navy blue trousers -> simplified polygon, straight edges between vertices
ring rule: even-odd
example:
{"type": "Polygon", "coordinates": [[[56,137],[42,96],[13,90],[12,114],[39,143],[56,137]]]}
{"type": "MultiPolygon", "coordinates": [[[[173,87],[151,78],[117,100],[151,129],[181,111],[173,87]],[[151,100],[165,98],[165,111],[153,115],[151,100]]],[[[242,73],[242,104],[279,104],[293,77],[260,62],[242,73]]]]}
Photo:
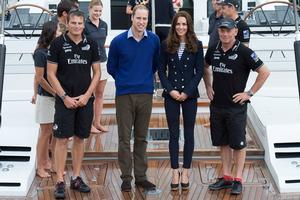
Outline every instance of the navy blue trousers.
{"type": "Polygon", "coordinates": [[[194,149],[194,129],[197,110],[197,98],[187,99],[182,102],[177,101],[170,97],[165,97],[165,108],[168,126],[170,131],[169,150],[171,162],[171,168],[175,169],[179,168],[179,164],[178,160],[179,154],[179,138],[180,116],[180,107],[182,107],[183,120],[184,136],[184,151],[183,155],[184,157],[183,168],[190,168],[194,149]]]}

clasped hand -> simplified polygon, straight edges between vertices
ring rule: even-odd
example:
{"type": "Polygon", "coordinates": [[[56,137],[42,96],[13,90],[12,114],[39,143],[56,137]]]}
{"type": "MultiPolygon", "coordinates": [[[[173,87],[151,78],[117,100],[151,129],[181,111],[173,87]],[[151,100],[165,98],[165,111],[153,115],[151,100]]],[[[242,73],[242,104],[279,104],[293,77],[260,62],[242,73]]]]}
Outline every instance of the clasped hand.
{"type": "Polygon", "coordinates": [[[74,109],[80,107],[82,107],[86,105],[89,99],[90,98],[86,95],[82,95],[75,97],[71,97],[67,96],[65,97],[64,102],[65,106],[69,109],[74,109]]]}
{"type": "Polygon", "coordinates": [[[170,96],[174,99],[178,101],[185,101],[187,99],[188,95],[183,92],[180,93],[179,91],[173,90],[170,92],[170,96]]]}

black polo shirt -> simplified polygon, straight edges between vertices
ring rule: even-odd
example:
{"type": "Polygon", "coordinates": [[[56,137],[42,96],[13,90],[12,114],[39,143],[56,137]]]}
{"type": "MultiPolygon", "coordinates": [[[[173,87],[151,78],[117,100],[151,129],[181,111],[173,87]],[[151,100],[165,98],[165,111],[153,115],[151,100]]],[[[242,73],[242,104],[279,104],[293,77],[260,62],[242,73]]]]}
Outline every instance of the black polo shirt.
{"type": "Polygon", "coordinates": [[[211,47],[217,45],[217,44],[219,40],[218,27],[220,23],[220,22],[223,18],[223,16],[222,15],[218,17],[216,17],[216,12],[215,12],[211,14],[209,18],[209,27],[208,31],[209,37],[208,47],[211,47]]]}
{"type": "Polygon", "coordinates": [[[237,33],[236,39],[244,43],[249,43],[250,41],[250,36],[251,32],[249,27],[245,21],[241,19],[240,15],[235,21],[238,29],[238,35],[237,33]]]}
{"type": "Polygon", "coordinates": [[[258,57],[255,52],[241,43],[240,41],[236,40],[236,41],[232,48],[225,52],[224,53],[219,42],[217,46],[209,48],[206,53],[205,58],[206,63],[212,66],[213,76],[213,83],[214,97],[212,102],[212,105],[223,107],[240,106],[240,104],[233,102],[233,95],[237,93],[244,92],[249,75],[250,71],[251,70],[255,71],[264,64],[258,57]]]}
{"type": "MultiPolygon", "coordinates": [[[[47,82],[47,53],[48,49],[46,48],[37,48],[34,52],[33,56],[34,62],[35,67],[44,68],[44,72],[43,77],[47,82]]],[[[38,94],[42,96],[46,96],[53,97],[53,95],[49,93],[45,90],[39,85],[38,88],[38,94]]]]}
{"type": "Polygon", "coordinates": [[[100,19],[98,27],[93,24],[89,18],[87,18],[85,22],[85,27],[84,34],[92,39],[97,42],[99,49],[100,60],[101,62],[105,62],[107,59],[106,51],[104,46],[106,40],[108,27],[106,22],[105,22],[101,20],[100,19]]]}
{"type": "Polygon", "coordinates": [[[65,91],[69,96],[73,97],[81,95],[85,93],[89,87],[91,82],[91,65],[94,63],[100,62],[98,51],[98,46],[96,42],[83,36],[83,39],[80,43],[76,44],[70,39],[66,33],[53,40],[51,44],[50,48],[48,52],[48,62],[57,64],[58,66],[56,75],[61,85],[65,91]]]}

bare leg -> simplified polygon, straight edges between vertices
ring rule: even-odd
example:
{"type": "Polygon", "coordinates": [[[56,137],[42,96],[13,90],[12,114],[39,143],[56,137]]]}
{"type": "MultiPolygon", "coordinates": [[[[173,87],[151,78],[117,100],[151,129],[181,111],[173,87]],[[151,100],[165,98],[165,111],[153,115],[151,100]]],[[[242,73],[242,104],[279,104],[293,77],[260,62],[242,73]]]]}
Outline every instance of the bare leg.
{"type": "Polygon", "coordinates": [[[45,169],[47,168],[47,164],[50,159],[49,158],[48,150],[49,146],[49,141],[52,134],[52,124],[40,124],[40,132],[37,145],[37,175],[43,178],[46,177],[50,177],[50,175],[45,169]]]}
{"type": "Polygon", "coordinates": [[[231,148],[227,145],[225,146],[221,146],[220,149],[222,162],[223,164],[222,171],[223,175],[222,173],[223,177],[224,175],[231,176],[232,159],[232,152],[231,148]]]}
{"type": "Polygon", "coordinates": [[[105,85],[106,87],[107,80],[100,80],[100,81],[97,86],[95,90],[95,94],[94,109],[94,115],[93,126],[97,129],[103,132],[107,132],[108,131],[107,128],[106,128],[100,124],[101,116],[103,108],[104,93],[105,85]]]}
{"type": "Polygon", "coordinates": [[[234,158],[236,167],[236,171],[234,175],[235,178],[239,178],[242,179],[242,174],[244,166],[246,154],[246,148],[244,148],[240,150],[236,150],[232,151],[234,152],[234,158]]]}
{"type": "Polygon", "coordinates": [[[189,169],[185,168],[183,168],[182,171],[182,178],[181,182],[184,183],[189,183],[189,169]]]}
{"type": "Polygon", "coordinates": [[[179,182],[179,177],[180,179],[179,174],[179,170],[177,169],[172,169],[172,184],[178,184],[179,182]]]}
{"type": "Polygon", "coordinates": [[[68,138],[56,138],[55,156],[55,164],[57,176],[57,182],[62,182],[63,180],[63,178],[65,166],[67,155],[67,150],[68,138]]]}
{"type": "Polygon", "coordinates": [[[73,176],[75,177],[80,176],[80,172],[83,158],[84,150],[84,139],[82,139],[76,136],[74,136],[73,141],[72,157],[73,167],[73,176]]]}
{"type": "Polygon", "coordinates": [[[52,151],[51,165],[49,169],[52,171],[56,171],[53,169],[57,168],[55,166],[55,151],[56,143],[56,139],[52,134],[52,137],[50,145],[51,153],[52,151]]]}

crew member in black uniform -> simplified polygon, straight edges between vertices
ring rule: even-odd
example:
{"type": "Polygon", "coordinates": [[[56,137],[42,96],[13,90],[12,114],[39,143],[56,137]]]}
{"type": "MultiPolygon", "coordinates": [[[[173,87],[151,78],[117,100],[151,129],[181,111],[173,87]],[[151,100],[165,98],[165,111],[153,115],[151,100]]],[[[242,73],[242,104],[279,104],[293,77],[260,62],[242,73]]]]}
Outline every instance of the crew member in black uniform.
{"type": "Polygon", "coordinates": [[[216,183],[210,185],[208,189],[217,190],[225,188],[231,188],[231,194],[240,194],[242,191],[242,173],[244,165],[246,153],[246,135],[247,104],[249,100],[262,86],[270,73],[268,69],[253,51],[238,40],[234,39],[238,32],[234,20],[225,17],[221,22],[218,29],[220,38],[220,43],[215,46],[208,49],[205,57],[204,80],[208,97],[211,101],[210,110],[210,117],[212,142],[214,146],[220,146],[221,156],[223,166],[222,171],[223,177],[218,179],[216,183]],[[245,91],[246,84],[251,70],[258,73],[255,82],[249,90],[245,91]],[[232,151],[236,167],[235,173],[231,173],[232,165],[232,151]],[[210,64],[213,74],[213,84],[211,81],[210,64]]]}
{"type": "Polygon", "coordinates": [[[222,8],[224,17],[230,18],[234,20],[237,26],[238,32],[236,38],[238,40],[244,44],[244,45],[249,46],[250,38],[250,34],[251,32],[249,27],[245,21],[241,19],[241,18],[238,14],[238,10],[239,5],[237,0],[224,0],[222,8]]]}
{"type": "Polygon", "coordinates": [[[47,66],[48,80],[56,92],[55,107],[55,112],[53,129],[54,135],[57,139],[55,152],[57,176],[57,181],[54,193],[55,198],[65,198],[65,185],[63,176],[67,154],[67,150],[68,138],[73,137],[73,148],[72,152],[73,166],[73,174],[70,185],[71,188],[80,192],[90,192],[89,186],[85,184],[80,176],[80,172],[84,149],[84,139],[89,137],[93,116],[93,99],[92,94],[100,78],[100,61],[97,43],[92,40],[87,39],[83,34],[84,24],[84,13],[78,10],[74,10],[69,12],[67,19],[68,31],[64,34],[54,40],[51,44],[48,54],[48,62],[47,66]],[[93,76],[91,79],[91,66],[93,70],[93,76]]]}

